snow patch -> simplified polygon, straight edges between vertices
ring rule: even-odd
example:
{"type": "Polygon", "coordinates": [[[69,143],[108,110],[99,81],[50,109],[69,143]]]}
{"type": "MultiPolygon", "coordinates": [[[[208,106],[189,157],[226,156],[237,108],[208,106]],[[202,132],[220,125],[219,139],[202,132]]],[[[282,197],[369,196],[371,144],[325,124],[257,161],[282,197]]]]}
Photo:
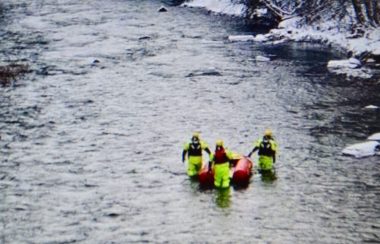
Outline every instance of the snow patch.
{"type": "Polygon", "coordinates": [[[365,157],[372,156],[376,155],[376,147],[380,146],[380,142],[379,144],[377,141],[367,141],[369,142],[365,142],[354,144],[343,149],[342,151],[343,155],[347,155],[357,157],[355,158],[360,158],[365,157]]]}
{"type": "Polygon", "coordinates": [[[329,71],[332,73],[339,75],[344,75],[348,78],[355,78],[370,79],[373,75],[370,69],[365,68],[357,69],[346,68],[332,69],[329,68],[329,71]]]}
{"type": "Polygon", "coordinates": [[[333,69],[349,68],[352,69],[358,68],[361,66],[361,62],[358,60],[354,58],[351,58],[347,60],[332,60],[328,62],[327,67],[333,69]]]}
{"type": "Polygon", "coordinates": [[[240,41],[250,41],[254,40],[254,36],[252,35],[232,35],[228,37],[228,40],[233,42],[240,41]]]}
{"type": "Polygon", "coordinates": [[[268,13],[268,9],[264,8],[258,8],[257,10],[256,8],[254,12],[257,17],[263,17],[267,15],[268,13]]]}
{"type": "Polygon", "coordinates": [[[265,42],[269,41],[269,39],[267,35],[259,34],[255,36],[251,35],[230,35],[228,38],[228,40],[233,42],[242,41],[242,42],[247,41],[265,42]]]}
{"type": "Polygon", "coordinates": [[[362,63],[358,60],[354,58],[351,58],[347,60],[332,60],[328,62],[327,66],[329,71],[336,74],[343,74],[347,76],[347,77],[351,77],[362,78],[367,79],[372,77],[372,73],[369,69],[365,68],[360,68],[362,63]]]}
{"type": "Polygon", "coordinates": [[[269,62],[270,60],[270,58],[258,55],[259,56],[256,56],[255,60],[259,62],[269,62]]]}
{"type": "Polygon", "coordinates": [[[301,22],[301,18],[299,17],[295,17],[291,18],[284,20],[283,21],[279,23],[278,28],[281,29],[286,29],[297,28],[299,25],[300,20],[301,22]]]}
{"type": "Polygon", "coordinates": [[[376,141],[380,142],[380,132],[378,133],[376,133],[368,137],[368,140],[375,141],[376,141]]]}
{"type": "Polygon", "coordinates": [[[380,107],[373,105],[369,105],[363,108],[367,109],[377,109],[380,107]]]}
{"type": "Polygon", "coordinates": [[[235,16],[244,16],[244,15],[246,11],[246,6],[243,4],[235,4],[230,1],[232,0],[192,0],[182,4],[181,6],[188,7],[196,7],[205,8],[213,12],[235,16]]]}
{"type": "Polygon", "coordinates": [[[259,34],[254,37],[254,41],[259,42],[265,42],[269,40],[267,36],[262,34],[259,34]]]}

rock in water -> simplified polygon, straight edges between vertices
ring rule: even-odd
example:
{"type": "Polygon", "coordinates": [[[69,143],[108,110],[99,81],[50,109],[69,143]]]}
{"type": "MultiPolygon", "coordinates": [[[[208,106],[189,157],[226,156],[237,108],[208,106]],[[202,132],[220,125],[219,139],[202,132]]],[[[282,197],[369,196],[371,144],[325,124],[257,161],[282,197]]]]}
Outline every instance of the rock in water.
{"type": "Polygon", "coordinates": [[[250,41],[254,40],[254,36],[252,35],[232,35],[228,37],[228,40],[233,42],[238,41],[250,41]]]}
{"type": "Polygon", "coordinates": [[[380,107],[373,105],[369,105],[364,108],[366,109],[377,109],[380,107]]]}
{"type": "Polygon", "coordinates": [[[158,12],[167,12],[168,11],[167,8],[166,8],[163,6],[161,6],[158,10],[158,12]]]}
{"type": "Polygon", "coordinates": [[[269,62],[270,60],[270,58],[262,56],[258,55],[260,56],[256,56],[256,61],[261,62],[269,62]]]}
{"type": "Polygon", "coordinates": [[[378,133],[376,133],[368,137],[368,140],[374,141],[378,141],[380,144],[380,132],[378,133]]]}
{"type": "Polygon", "coordinates": [[[365,157],[372,156],[376,154],[376,148],[380,146],[380,143],[376,141],[367,141],[369,142],[365,142],[354,144],[343,149],[342,151],[343,155],[347,155],[357,157],[355,158],[360,158],[365,157]]]}

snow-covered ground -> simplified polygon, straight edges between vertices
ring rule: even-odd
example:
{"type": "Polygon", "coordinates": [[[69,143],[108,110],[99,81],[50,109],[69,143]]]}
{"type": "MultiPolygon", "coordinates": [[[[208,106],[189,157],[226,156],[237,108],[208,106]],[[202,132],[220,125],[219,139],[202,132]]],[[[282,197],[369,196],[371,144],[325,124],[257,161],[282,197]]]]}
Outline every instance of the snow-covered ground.
{"type": "MultiPolygon", "coordinates": [[[[267,35],[247,36],[230,36],[229,41],[249,41],[272,42],[278,43],[284,40],[299,41],[312,41],[319,42],[338,47],[352,53],[352,57],[358,56],[363,53],[371,53],[376,56],[380,56],[380,28],[368,28],[362,38],[353,38],[352,34],[339,30],[338,24],[332,21],[318,24],[318,26],[310,26],[300,25],[300,17],[293,17],[285,20],[280,23],[277,29],[272,29],[267,35]]],[[[246,12],[246,6],[242,4],[235,4],[230,0],[189,0],[181,6],[190,7],[201,7],[217,13],[244,17],[246,12]]],[[[371,78],[372,74],[371,70],[360,65],[353,65],[352,58],[348,60],[334,60],[327,65],[331,73],[345,74],[349,77],[371,78]]],[[[369,63],[374,60],[368,60],[369,63]]]]}
{"type": "Polygon", "coordinates": [[[380,133],[377,133],[372,135],[367,138],[367,141],[358,143],[348,146],[342,150],[343,155],[353,156],[357,158],[367,157],[369,156],[380,155],[380,133]]]}
{"type": "Polygon", "coordinates": [[[243,4],[234,4],[229,0],[193,0],[186,2],[181,6],[192,7],[201,7],[216,13],[218,13],[236,16],[243,16],[246,10],[246,6],[243,4]]]}

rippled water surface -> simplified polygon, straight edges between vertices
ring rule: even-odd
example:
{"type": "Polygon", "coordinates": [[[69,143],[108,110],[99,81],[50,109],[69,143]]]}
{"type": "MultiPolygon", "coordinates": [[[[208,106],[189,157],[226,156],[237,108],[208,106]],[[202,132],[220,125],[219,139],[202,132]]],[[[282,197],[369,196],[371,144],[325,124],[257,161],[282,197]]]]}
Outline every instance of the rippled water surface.
{"type": "Polygon", "coordinates": [[[349,243],[380,242],[380,186],[379,157],[356,159],[341,156],[342,147],[364,140],[369,134],[380,131],[380,110],[362,110],[369,104],[380,105],[380,85],[374,81],[347,80],[329,74],[325,68],[327,60],[340,57],[324,47],[301,44],[266,45],[255,43],[229,43],[226,36],[233,34],[252,34],[242,21],[208,14],[204,11],[171,6],[166,13],[156,12],[162,2],[143,0],[75,1],[48,0],[42,1],[2,0],[0,55],[3,64],[9,62],[27,63],[33,71],[11,85],[0,88],[0,243],[204,243],[349,243]],[[221,192],[214,190],[201,191],[185,174],[185,165],[181,163],[182,146],[194,130],[200,130],[204,139],[212,148],[216,138],[222,138],[230,149],[245,154],[267,126],[273,128],[280,147],[275,179],[254,175],[248,188],[221,192]],[[270,56],[271,62],[255,62],[256,55],[270,56]]]}

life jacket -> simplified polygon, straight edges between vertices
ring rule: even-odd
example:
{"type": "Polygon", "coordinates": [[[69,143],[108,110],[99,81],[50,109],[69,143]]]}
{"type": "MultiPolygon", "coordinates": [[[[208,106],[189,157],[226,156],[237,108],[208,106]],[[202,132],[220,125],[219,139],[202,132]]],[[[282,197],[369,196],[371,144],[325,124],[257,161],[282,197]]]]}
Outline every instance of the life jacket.
{"type": "Polygon", "coordinates": [[[274,150],[272,149],[272,145],[270,141],[270,139],[264,138],[260,144],[259,148],[258,155],[267,156],[273,156],[274,154],[274,150]]]}
{"type": "Polygon", "coordinates": [[[224,148],[222,147],[219,149],[215,150],[214,158],[215,164],[220,164],[228,162],[229,160],[227,156],[224,148]]]}
{"type": "Polygon", "coordinates": [[[188,155],[191,156],[202,156],[202,151],[201,144],[199,143],[194,143],[190,142],[189,144],[188,155]]]}

